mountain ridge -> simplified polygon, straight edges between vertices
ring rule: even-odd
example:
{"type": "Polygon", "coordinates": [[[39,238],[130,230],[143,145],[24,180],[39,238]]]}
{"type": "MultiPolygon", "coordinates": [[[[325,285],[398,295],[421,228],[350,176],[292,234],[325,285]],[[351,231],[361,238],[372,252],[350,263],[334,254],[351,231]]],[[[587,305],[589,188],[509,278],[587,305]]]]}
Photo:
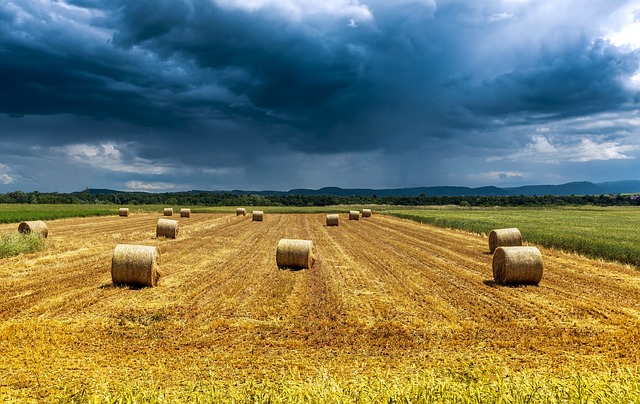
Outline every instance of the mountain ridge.
{"type": "MultiPolygon", "coordinates": [[[[427,196],[541,196],[595,195],[631,193],[640,193],[640,180],[623,180],[598,183],[584,181],[572,182],[555,185],[532,185],[502,188],[494,186],[486,186],[473,188],[461,186],[435,186],[379,189],[367,188],[353,188],[325,187],[317,189],[298,188],[287,191],[275,191],[269,190],[257,191],[235,190],[215,190],[211,191],[195,190],[180,192],[166,192],[170,193],[187,193],[191,194],[210,193],[272,196],[276,195],[331,196],[373,196],[384,197],[419,196],[423,194],[427,196]]],[[[87,190],[92,194],[135,193],[146,193],[139,191],[119,191],[108,189],[91,189],[87,190]]]]}

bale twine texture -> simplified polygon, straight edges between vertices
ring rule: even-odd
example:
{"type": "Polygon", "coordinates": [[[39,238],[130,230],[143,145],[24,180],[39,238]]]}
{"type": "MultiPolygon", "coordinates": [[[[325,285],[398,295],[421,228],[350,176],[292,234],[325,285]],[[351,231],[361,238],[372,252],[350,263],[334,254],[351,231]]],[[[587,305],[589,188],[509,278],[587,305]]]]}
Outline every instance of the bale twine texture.
{"type": "Polygon", "coordinates": [[[339,226],[339,215],[337,214],[327,214],[326,217],[326,225],[329,226],[339,226]]]}
{"type": "Polygon", "coordinates": [[[363,209],[362,212],[362,217],[371,217],[372,215],[372,210],[370,209],[363,209]]]}
{"type": "Polygon", "coordinates": [[[253,211],[252,214],[252,220],[255,221],[263,221],[264,215],[263,211],[253,211]]]}
{"type": "Polygon", "coordinates": [[[182,208],[180,211],[180,217],[184,217],[189,218],[191,214],[191,210],[188,208],[182,208]]]}
{"type": "Polygon", "coordinates": [[[525,284],[538,285],[543,275],[543,265],[542,256],[538,248],[526,246],[513,246],[511,247],[499,247],[495,250],[492,263],[494,280],[497,283],[504,285],[512,285],[525,284]]]}
{"type": "Polygon", "coordinates": [[[119,216],[124,217],[130,216],[129,215],[129,208],[119,208],[119,216]]]}
{"type": "Polygon", "coordinates": [[[314,260],[313,245],[311,240],[281,239],[278,244],[276,254],[277,267],[282,268],[290,268],[294,269],[307,268],[311,268],[314,260]]]}
{"type": "Polygon", "coordinates": [[[111,269],[112,282],[116,285],[147,286],[156,286],[160,276],[158,269],[158,264],[159,258],[157,248],[153,246],[146,246],[123,244],[117,244],[113,253],[111,269]]]}
{"type": "Polygon", "coordinates": [[[165,219],[162,218],[158,220],[156,230],[156,237],[163,237],[175,239],[178,235],[179,226],[179,222],[177,220],[165,219]]]}
{"type": "Polygon", "coordinates": [[[236,211],[236,216],[238,216],[243,215],[241,216],[246,216],[246,209],[244,208],[237,208],[236,211]]]}
{"type": "Polygon", "coordinates": [[[349,212],[349,220],[359,220],[360,216],[360,213],[361,212],[352,210],[352,211],[349,212]]]}
{"type": "Polygon", "coordinates": [[[48,229],[46,223],[42,221],[25,221],[20,223],[18,229],[19,233],[26,234],[31,233],[38,234],[45,238],[49,237],[48,236],[48,229]]]}
{"type": "Polygon", "coordinates": [[[163,214],[165,215],[163,216],[172,216],[173,214],[173,208],[164,208],[163,214]]]}
{"type": "Polygon", "coordinates": [[[522,237],[519,229],[515,228],[507,228],[503,229],[496,229],[491,231],[489,235],[489,248],[491,253],[494,253],[495,249],[499,247],[518,246],[522,246],[522,237]]]}

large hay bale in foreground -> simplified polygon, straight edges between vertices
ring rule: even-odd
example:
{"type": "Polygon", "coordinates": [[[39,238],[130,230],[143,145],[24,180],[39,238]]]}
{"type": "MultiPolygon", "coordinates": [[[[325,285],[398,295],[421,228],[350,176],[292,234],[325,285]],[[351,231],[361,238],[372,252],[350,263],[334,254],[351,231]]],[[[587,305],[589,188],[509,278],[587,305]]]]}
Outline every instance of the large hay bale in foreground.
{"type": "Polygon", "coordinates": [[[372,210],[370,209],[362,209],[362,217],[371,217],[372,215],[372,210]]]}
{"type": "Polygon", "coordinates": [[[113,253],[111,269],[112,282],[116,285],[149,286],[156,286],[160,276],[158,269],[158,262],[159,260],[157,248],[153,246],[146,246],[123,244],[117,244],[113,253]]]}
{"type": "Polygon", "coordinates": [[[245,208],[237,208],[236,211],[236,216],[241,216],[239,215],[246,216],[246,212],[247,213],[245,208]]]}
{"type": "Polygon", "coordinates": [[[178,235],[179,225],[179,221],[175,220],[160,218],[157,223],[156,233],[156,237],[163,237],[175,239],[178,235]]]}
{"type": "Polygon", "coordinates": [[[172,216],[173,214],[173,208],[164,208],[163,212],[164,216],[172,216]]]}
{"type": "Polygon", "coordinates": [[[130,216],[129,215],[129,208],[119,208],[119,216],[124,217],[130,216]]]}
{"type": "Polygon", "coordinates": [[[326,225],[329,226],[339,226],[339,215],[337,214],[327,214],[326,217],[326,225]]]}
{"type": "Polygon", "coordinates": [[[311,240],[281,239],[278,244],[276,254],[277,267],[282,268],[292,268],[296,269],[303,268],[311,268],[315,258],[313,252],[313,245],[311,240]]]}
{"type": "Polygon", "coordinates": [[[31,233],[40,235],[45,238],[49,237],[48,236],[48,229],[46,223],[42,221],[25,221],[20,223],[18,229],[19,233],[26,234],[31,233]]]}
{"type": "Polygon", "coordinates": [[[188,208],[182,208],[180,211],[180,217],[184,217],[189,218],[191,214],[191,210],[188,208]]]}
{"type": "Polygon", "coordinates": [[[492,263],[494,280],[497,283],[504,285],[530,284],[535,285],[539,284],[543,274],[543,265],[542,256],[538,248],[526,246],[513,246],[511,247],[499,247],[495,250],[492,263]]]}
{"type": "Polygon", "coordinates": [[[489,235],[489,248],[491,253],[494,253],[495,249],[499,247],[522,246],[522,237],[519,229],[515,228],[506,228],[504,229],[496,229],[491,231],[489,235]]]}
{"type": "Polygon", "coordinates": [[[349,213],[349,220],[359,220],[360,216],[360,212],[356,210],[351,210],[349,213]]]}
{"type": "Polygon", "coordinates": [[[263,221],[264,215],[263,211],[253,211],[252,214],[252,221],[263,221]]]}

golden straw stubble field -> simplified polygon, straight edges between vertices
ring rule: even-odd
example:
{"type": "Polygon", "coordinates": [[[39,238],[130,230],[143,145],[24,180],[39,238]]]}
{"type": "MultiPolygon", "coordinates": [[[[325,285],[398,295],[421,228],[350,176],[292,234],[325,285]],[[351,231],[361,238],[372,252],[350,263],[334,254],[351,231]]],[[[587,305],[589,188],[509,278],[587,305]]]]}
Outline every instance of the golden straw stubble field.
{"type": "MultiPolygon", "coordinates": [[[[47,250],[0,260],[0,398],[48,398],[65,387],[107,392],[114,384],[134,381],[172,391],[206,378],[234,385],[246,380],[288,379],[301,380],[328,375],[338,380],[348,380],[359,376],[386,377],[393,374],[410,377],[418,371],[461,372],[472,366],[559,375],[635,366],[639,355],[640,281],[634,268],[541,248],[545,272],[539,286],[504,287],[493,284],[491,260],[486,236],[444,229],[382,215],[351,222],[344,213],[339,227],[326,227],[324,214],[266,214],[262,223],[231,214],[195,214],[181,219],[178,239],[154,238],[158,214],[135,213],[128,217],[98,217],[48,221],[49,234],[47,250]],[[157,288],[113,287],[109,270],[114,247],[119,243],[158,246],[161,277],[157,288]],[[275,254],[277,243],[282,238],[313,240],[316,258],[312,270],[278,270],[275,254]]],[[[0,225],[0,232],[14,231],[18,224],[0,225]]]]}

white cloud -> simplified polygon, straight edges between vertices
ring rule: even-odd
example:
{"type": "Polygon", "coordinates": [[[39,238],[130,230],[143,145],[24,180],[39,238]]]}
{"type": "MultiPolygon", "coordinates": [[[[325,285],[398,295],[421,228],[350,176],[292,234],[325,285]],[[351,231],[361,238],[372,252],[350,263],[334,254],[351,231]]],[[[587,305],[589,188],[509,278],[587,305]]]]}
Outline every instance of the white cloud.
{"type": "MultiPolygon", "coordinates": [[[[547,137],[540,135],[533,135],[529,143],[521,150],[508,156],[507,160],[532,163],[546,163],[557,164],[561,162],[583,162],[626,159],[631,159],[636,158],[629,153],[640,149],[640,146],[634,145],[624,145],[614,141],[606,141],[597,136],[589,138],[583,136],[579,139],[575,137],[567,139],[562,143],[559,142],[553,143],[547,137]]],[[[498,158],[494,157],[488,161],[498,161],[498,158]]]]}
{"type": "Polygon", "coordinates": [[[51,149],[56,153],[61,154],[69,160],[75,162],[110,171],[117,172],[144,174],[167,174],[171,169],[171,167],[162,166],[153,161],[135,156],[127,158],[123,157],[121,150],[124,150],[131,145],[123,144],[103,143],[98,145],[82,144],[69,145],[51,149]]]}
{"type": "Polygon", "coordinates": [[[1,163],[0,164],[0,184],[8,185],[9,184],[16,182],[16,179],[9,173],[11,173],[11,169],[7,166],[1,163]]]}
{"type": "Polygon", "coordinates": [[[319,16],[329,16],[349,18],[355,21],[366,21],[373,20],[373,15],[368,6],[360,3],[356,0],[332,0],[316,1],[310,2],[306,0],[213,0],[220,6],[229,9],[239,9],[248,12],[256,12],[264,10],[275,10],[287,17],[295,21],[303,20],[308,17],[319,16]]]}
{"type": "Polygon", "coordinates": [[[126,183],[127,191],[133,191],[156,192],[167,192],[184,190],[184,188],[180,188],[179,185],[171,183],[163,182],[152,182],[134,181],[130,181],[126,183]]]}

